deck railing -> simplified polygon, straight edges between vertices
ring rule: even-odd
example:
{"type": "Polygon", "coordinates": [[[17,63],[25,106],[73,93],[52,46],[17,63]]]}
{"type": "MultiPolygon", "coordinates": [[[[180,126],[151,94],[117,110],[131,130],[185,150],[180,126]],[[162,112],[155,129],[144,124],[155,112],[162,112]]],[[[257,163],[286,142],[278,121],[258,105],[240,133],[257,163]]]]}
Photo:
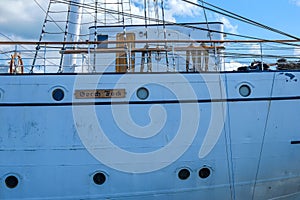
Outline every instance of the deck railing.
{"type": "MultiPolygon", "coordinates": [[[[224,40],[220,41],[206,40],[197,41],[183,40],[138,40],[132,41],[129,40],[125,41],[111,41],[93,42],[89,41],[81,42],[42,42],[0,41],[0,73],[47,73],[66,72],[65,68],[71,68],[75,72],[83,73],[108,72],[171,72],[219,71],[243,69],[251,69],[251,63],[265,63],[272,69],[300,68],[299,64],[300,56],[300,41],[294,40],[224,40]],[[70,62],[61,62],[61,59],[70,59],[70,62]],[[67,67],[65,63],[69,63],[67,67]]],[[[263,71],[267,68],[259,68],[263,71]]]]}

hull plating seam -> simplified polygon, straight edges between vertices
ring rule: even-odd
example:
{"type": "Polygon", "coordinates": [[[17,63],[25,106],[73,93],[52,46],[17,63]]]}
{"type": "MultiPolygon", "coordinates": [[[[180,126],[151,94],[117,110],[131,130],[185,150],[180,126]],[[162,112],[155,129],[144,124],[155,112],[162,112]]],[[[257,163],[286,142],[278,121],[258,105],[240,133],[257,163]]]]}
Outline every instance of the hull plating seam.
{"type": "Polygon", "coordinates": [[[51,103],[0,103],[0,107],[24,107],[49,106],[74,106],[95,105],[114,105],[135,104],[172,104],[193,103],[208,103],[229,102],[242,102],[263,101],[277,101],[296,100],[300,100],[300,96],[293,96],[291,97],[272,97],[250,98],[244,98],[222,99],[215,99],[193,100],[169,100],[147,101],[132,101],[126,102],[128,101],[112,102],[79,102],[51,103]]]}

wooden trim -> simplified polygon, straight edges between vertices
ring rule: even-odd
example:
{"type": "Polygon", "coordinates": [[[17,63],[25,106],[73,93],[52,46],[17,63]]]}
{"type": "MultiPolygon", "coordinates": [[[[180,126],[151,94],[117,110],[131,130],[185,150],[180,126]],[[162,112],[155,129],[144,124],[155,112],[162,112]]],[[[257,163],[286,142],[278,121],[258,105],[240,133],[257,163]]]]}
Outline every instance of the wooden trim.
{"type": "MultiPolygon", "coordinates": [[[[211,46],[203,46],[193,47],[187,46],[189,47],[184,47],[166,48],[168,49],[162,48],[133,48],[132,47],[131,52],[170,52],[174,50],[175,51],[197,51],[215,49],[225,49],[225,47],[221,46],[215,46],[217,47],[211,46]]],[[[86,49],[80,49],[68,50],[60,51],[61,54],[88,54],[89,52],[92,53],[124,53],[128,51],[127,49],[123,48],[97,48],[96,50],[92,49],[89,50],[85,48],[86,49]]]]}
{"type": "MultiPolygon", "coordinates": [[[[266,42],[275,43],[296,43],[300,42],[300,40],[138,40],[132,41],[128,40],[125,42],[130,43],[130,42],[135,43],[192,43],[243,43],[268,43],[266,42]]],[[[59,42],[55,41],[51,42],[50,41],[46,42],[23,41],[0,41],[0,45],[69,45],[82,45],[101,44],[108,43],[108,44],[125,43],[122,41],[94,41],[74,42],[59,42]]]]}

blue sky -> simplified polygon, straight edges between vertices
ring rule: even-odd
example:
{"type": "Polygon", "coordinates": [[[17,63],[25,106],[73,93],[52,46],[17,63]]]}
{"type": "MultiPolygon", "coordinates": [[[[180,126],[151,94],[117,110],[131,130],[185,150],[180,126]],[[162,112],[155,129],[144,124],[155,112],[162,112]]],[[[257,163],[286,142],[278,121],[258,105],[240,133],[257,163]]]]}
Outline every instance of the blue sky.
{"type": "MultiPolygon", "coordinates": [[[[206,2],[222,8],[242,16],[263,24],[280,30],[288,33],[295,36],[300,37],[300,0],[279,0],[275,1],[265,0],[244,0],[240,1],[234,0],[207,0],[206,2]]],[[[232,30],[236,32],[236,33],[249,35],[271,39],[283,38],[279,35],[268,31],[261,30],[254,27],[237,21],[232,19],[226,18],[230,21],[227,25],[227,31],[232,30]]],[[[210,20],[214,20],[218,18],[217,16],[206,10],[207,15],[210,20]]],[[[178,16],[179,21],[190,20],[190,16],[186,17],[178,16]]],[[[191,20],[196,21],[200,18],[203,20],[203,16],[197,16],[191,20]]],[[[199,12],[203,13],[202,8],[199,12]]]]}
{"type": "MultiPolygon", "coordinates": [[[[244,0],[240,1],[234,0],[208,0],[207,2],[223,8],[253,20],[280,30],[291,34],[300,37],[300,0],[279,0],[275,1],[261,0],[244,0]]],[[[0,0],[0,32],[14,39],[36,40],[40,32],[42,23],[44,18],[44,14],[38,6],[36,2],[46,9],[49,0],[21,0],[0,0]]],[[[167,15],[168,19],[174,18],[178,21],[203,21],[204,19],[202,9],[196,9],[184,3],[180,0],[165,0],[165,4],[167,7],[168,14],[167,15]]],[[[277,34],[273,34],[241,23],[231,19],[222,18],[222,20],[226,20],[226,31],[233,31],[240,34],[244,34],[268,38],[271,39],[281,38],[281,36],[277,34]]],[[[207,15],[210,20],[220,20],[220,18],[213,14],[207,11],[207,15]]],[[[141,4],[143,0],[132,0],[137,4],[141,4]]],[[[135,10],[142,13],[141,10],[135,10]]],[[[196,0],[192,0],[190,1],[197,2],[196,0]]],[[[4,40],[1,36],[0,40],[4,40]]]]}
{"type": "MultiPolygon", "coordinates": [[[[300,0],[278,0],[274,1],[268,0],[244,0],[240,1],[232,0],[209,0],[209,2],[225,9],[241,15],[245,17],[249,18],[253,20],[280,30],[296,36],[300,38],[300,0]]],[[[264,37],[272,39],[279,37],[279,35],[272,35],[270,32],[260,31],[251,32],[254,30],[249,27],[232,20],[231,23],[237,25],[238,25],[238,32],[248,34],[255,35],[253,34],[261,35],[264,37]]]]}

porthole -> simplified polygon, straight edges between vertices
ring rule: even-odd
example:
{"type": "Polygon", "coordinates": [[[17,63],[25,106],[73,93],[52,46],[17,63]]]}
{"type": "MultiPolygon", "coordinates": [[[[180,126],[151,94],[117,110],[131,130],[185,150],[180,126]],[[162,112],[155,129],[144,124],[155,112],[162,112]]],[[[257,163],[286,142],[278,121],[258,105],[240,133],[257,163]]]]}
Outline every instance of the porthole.
{"type": "Polygon", "coordinates": [[[138,89],[137,92],[137,97],[142,100],[144,100],[148,98],[149,94],[149,93],[148,89],[147,89],[143,87],[142,87],[138,89]]]}
{"type": "Polygon", "coordinates": [[[204,167],[200,169],[199,172],[199,177],[203,179],[208,178],[210,176],[211,172],[209,168],[205,167],[204,167]]]}
{"type": "Polygon", "coordinates": [[[240,86],[239,90],[239,94],[244,97],[248,97],[251,93],[251,88],[247,85],[243,85],[241,86],[240,86]]]}
{"type": "Polygon", "coordinates": [[[53,89],[52,96],[55,101],[59,101],[63,100],[64,96],[64,91],[62,89],[58,88],[54,90],[53,89]]]}
{"type": "Polygon", "coordinates": [[[16,187],[17,187],[17,186],[19,182],[18,178],[16,176],[12,175],[8,176],[5,178],[5,184],[8,188],[12,189],[16,187]]]}
{"type": "Polygon", "coordinates": [[[102,172],[98,172],[93,175],[93,180],[96,185],[101,185],[105,183],[106,179],[106,175],[102,172]]]}
{"type": "Polygon", "coordinates": [[[190,171],[187,169],[181,169],[178,173],[178,175],[179,179],[184,180],[188,179],[190,176],[190,171]]]}
{"type": "Polygon", "coordinates": [[[141,30],[139,33],[139,37],[143,37],[144,35],[144,34],[141,30]]]}

